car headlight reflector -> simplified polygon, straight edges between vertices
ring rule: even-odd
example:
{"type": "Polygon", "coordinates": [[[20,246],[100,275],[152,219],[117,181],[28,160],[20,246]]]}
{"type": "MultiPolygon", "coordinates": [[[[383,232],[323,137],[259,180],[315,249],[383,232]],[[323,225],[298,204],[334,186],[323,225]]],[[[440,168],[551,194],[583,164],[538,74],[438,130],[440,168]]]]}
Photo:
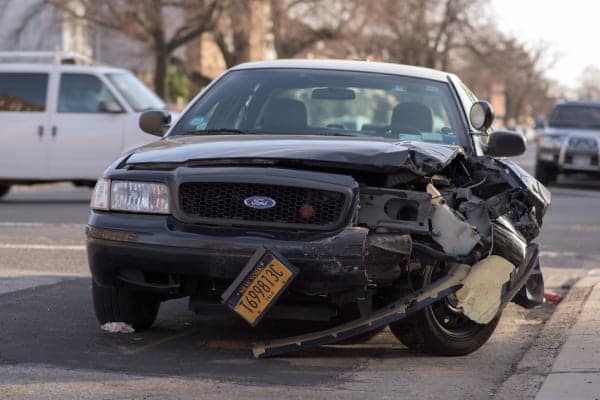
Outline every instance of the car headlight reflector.
{"type": "Polygon", "coordinates": [[[169,200],[169,191],[167,185],[160,183],[141,182],[129,181],[112,181],[110,199],[110,210],[145,213],[166,214],[170,213],[169,200]]]}
{"type": "Polygon", "coordinates": [[[110,180],[106,179],[99,179],[96,184],[91,199],[91,203],[90,205],[92,209],[101,210],[108,210],[110,203],[110,180]]]}

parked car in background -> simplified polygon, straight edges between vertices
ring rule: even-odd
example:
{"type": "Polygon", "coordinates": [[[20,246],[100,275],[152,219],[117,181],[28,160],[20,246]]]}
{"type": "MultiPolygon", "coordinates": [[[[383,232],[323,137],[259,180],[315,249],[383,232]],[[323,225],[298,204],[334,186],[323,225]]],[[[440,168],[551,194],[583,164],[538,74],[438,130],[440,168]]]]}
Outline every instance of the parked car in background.
{"type": "Polygon", "coordinates": [[[91,65],[90,60],[77,54],[44,52],[1,52],[0,57],[0,66],[0,119],[2,126],[0,130],[0,196],[6,194],[12,184],[29,184],[53,181],[72,181],[79,185],[93,185],[98,177],[111,161],[125,151],[150,142],[151,138],[138,128],[139,113],[148,109],[165,109],[164,102],[149,89],[129,71],[111,67],[91,65]]]}
{"type": "Polygon", "coordinates": [[[542,183],[549,184],[557,180],[558,174],[589,173],[600,173],[599,155],[600,147],[600,102],[588,101],[569,101],[557,104],[551,113],[548,122],[548,126],[544,129],[539,131],[537,140],[538,144],[537,149],[535,176],[542,183]]]}
{"type": "MultiPolygon", "coordinates": [[[[494,118],[490,103],[479,101],[453,74],[417,67],[357,61],[309,60],[282,60],[244,64],[229,70],[198,96],[161,140],[124,155],[107,169],[95,188],[87,231],[87,248],[92,278],[92,296],[99,323],[123,322],[144,330],[153,324],[161,302],[178,297],[190,297],[190,308],[200,313],[232,311],[254,327],[262,318],[327,320],[336,326],[328,330],[254,346],[254,354],[261,357],[297,350],[372,332],[389,325],[394,335],[408,347],[437,355],[465,355],[484,345],[493,332],[505,305],[511,301],[530,308],[543,301],[543,282],[535,240],[551,198],[547,189],[516,164],[503,158],[520,154],[526,149],[523,137],[515,132],[497,131],[487,135],[494,118]]],[[[165,111],[146,111],[140,118],[140,126],[147,132],[163,137],[170,121],[165,111]]]]}

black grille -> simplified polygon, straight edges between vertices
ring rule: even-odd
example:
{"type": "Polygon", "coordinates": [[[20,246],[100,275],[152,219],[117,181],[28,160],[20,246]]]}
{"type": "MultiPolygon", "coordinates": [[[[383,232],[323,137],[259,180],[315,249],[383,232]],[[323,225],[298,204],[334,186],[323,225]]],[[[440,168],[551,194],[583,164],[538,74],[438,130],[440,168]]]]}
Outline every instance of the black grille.
{"type": "Polygon", "coordinates": [[[342,216],[346,198],[345,194],[338,192],[295,187],[262,184],[232,183],[195,182],[181,184],[179,188],[179,203],[181,211],[189,218],[198,219],[213,219],[274,224],[296,224],[312,226],[325,226],[334,224],[339,221],[342,216]],[[262,209],[255,209],[245,205],[244,200],[254,196],[265,196],[275,200],[276,204],[272,208],[262,209]]]}

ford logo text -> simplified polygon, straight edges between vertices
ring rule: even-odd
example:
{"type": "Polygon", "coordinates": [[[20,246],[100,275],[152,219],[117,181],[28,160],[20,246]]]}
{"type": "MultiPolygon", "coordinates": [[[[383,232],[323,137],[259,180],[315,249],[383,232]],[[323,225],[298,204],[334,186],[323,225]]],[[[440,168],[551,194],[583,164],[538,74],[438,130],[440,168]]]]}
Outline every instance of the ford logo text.
{"type": "Polygon", "coordinates": [[[255,209],[268,209],[272,208],[276,205],[276,201],[270,197],[264,196],[253,196],[245,199],[244,204],[249,207],[255,209]]]}

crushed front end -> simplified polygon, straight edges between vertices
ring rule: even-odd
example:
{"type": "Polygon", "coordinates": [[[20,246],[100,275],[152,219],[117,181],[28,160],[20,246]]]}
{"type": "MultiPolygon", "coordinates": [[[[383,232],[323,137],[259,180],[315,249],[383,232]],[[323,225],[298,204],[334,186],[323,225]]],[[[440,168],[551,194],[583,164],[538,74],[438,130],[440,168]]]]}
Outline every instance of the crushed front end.
{"type": "MultiPolygon", "coordinates": [[[[505,304],[512,300],[527,307],[540,303],[544,286],[533,240],[539,233],[542,217],[550,203],[547,190],[513,163],[485,157],[465,158],[461,151],[439,147],[446,155],[441,162],[432,148],[403,150],[404,164],[396,167],[384,163],[355,165],[333,161],[245,160],[246,165],[214,162],[199,164],[131,164],[112,169],[105,178],[113,182],[123,180],[160,182],[169,188],[171,209],[169,215],[144,215],[93,210],[88,227],[88,251],[90,267],[96,284],[107,287],[128,287],[163,299],[190,296],[190,308],[199,313],[223,312],[223,294],[240,277],[258,248],[271,248],[300,272],[266,312],[266,317],[333,321],[335,328],[305,336],[257,344],[254,355],[265,356],[316,346],[361,334],[390,324],[395,335],[411,348],[423,348],[428,338],[415,334],[420,311],[427,310],[449,331],[466,320],[469,330],[492,326],[480,336],[490,335],[505,304]],[[275,200],[276,205],[269,206],[265,199],[275,200]]],[[[450,349],[446,354],[464,354],[483,344],[477,344],[450,349]]],[[[389,156],[398,165],[398,153],[389,156]]]]}

